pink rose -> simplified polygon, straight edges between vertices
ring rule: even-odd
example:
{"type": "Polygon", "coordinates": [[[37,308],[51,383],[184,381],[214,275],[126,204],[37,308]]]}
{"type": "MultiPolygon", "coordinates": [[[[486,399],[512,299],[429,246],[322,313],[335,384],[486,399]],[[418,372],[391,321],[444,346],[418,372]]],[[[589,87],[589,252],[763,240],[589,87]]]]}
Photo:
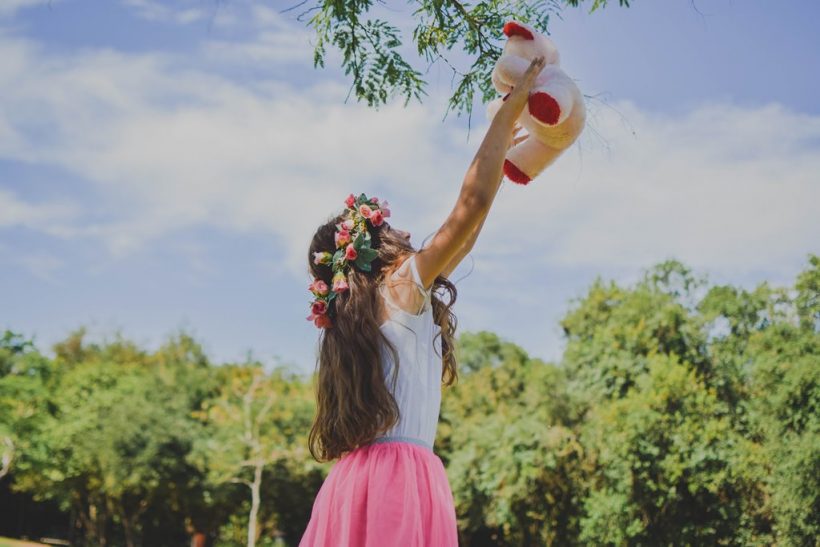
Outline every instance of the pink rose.
{"type": "Polygon", "coordinates": [[[383,214],[381,210],[377,209],[378,210],[373,211],[369,219],[374,226],[379,226],[384,222],[383,214]]]}
{"type": "Polygon", "coordinates": [[[345,259],[349,261],[354,261],[357,257],[357,252],[353,244],[351,243],[346,247],[345,254],[345,259]]]}
{"type": "Polygon", "coordinates": [[[378,204],[379,200],[376,196],[372,197],[370,201],[375,204],[378,204]]]}
{"type": "Polygon", "coordinates": [[[345,276],[344,272],[337,272],[333,278],[333,285],[332,290],[338,293],[350,289],[345,276]]]}
{"type": "Polygon", "coordinates": [[[370,217],[372,213],[372,209],[366,204],[362,204],[359,208],[359,213],[366,218],[370,217]]]}
{"type": "Polygon", "coordinates": [[[328,294],[329,288],[325,282],[320,279],[315,279],[308,288],[313,293],[318,296],[324,296],[328,294]]]}
{"type": "Polygon", "coordinates": [[[347,219],[341,223],[343,229],[350,231],[351,230],[355,227],[355,223],[353,219],[347,219]]]}
{"type": "Polygon", "coordinates": [[[329,328],[332,326],[332,322],[330,318],[326,315],[320,315],[315,318],[314,322],[316,327],[323,328],[329,328]]]}
{"type": "Polygon", "coordinates": [[[334,236],[335,240],[335,243],[338,248],[342,247],[348,244],[351,240],[350,233],[346,230],[342,230],[336,232],[334,236]]]}
{"type": "Polygon", "coordinates": [[[314,264],[320,265],[325,264],[330,264],[332,260],[332,254],[328,252],[314,252],[314,264]]]}
{"type": "Polygon", "coordinates": [[[345,202],[346,206],[350,208],[354,207],[356,199],[354,195],[352,193],[346,198],[345,202]]]}
{"type": "Polygon", "coordinates": [[[313,302],[311,307],[311,311],[314,316],[321,315],[325,314],[327,310],[327,303],[322,300],[318,300],[313,302]]]}
{"type": "Polygon", "coordinates": [[[390,211],[388,208],[389,201],[384,201],[380,206],[379,208],[381,211],[384,218],[386,218],[390,217],[390,211]]]}

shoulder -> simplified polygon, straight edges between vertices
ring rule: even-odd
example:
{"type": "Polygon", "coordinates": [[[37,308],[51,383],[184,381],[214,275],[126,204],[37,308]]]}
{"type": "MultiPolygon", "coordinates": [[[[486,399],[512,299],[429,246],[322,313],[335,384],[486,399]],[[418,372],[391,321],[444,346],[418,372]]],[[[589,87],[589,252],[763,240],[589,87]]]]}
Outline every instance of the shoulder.
{"type": "Polygon", "coordinates": [[[413,314],[418,314],[424,311],[425,305],[430,299],[432,288],[425,289],[421,281],[415,261],[416,254],[412,253],[400,259],[398,266],[385,276],[384,284],[389,300],[403,310],[413,314]]]}

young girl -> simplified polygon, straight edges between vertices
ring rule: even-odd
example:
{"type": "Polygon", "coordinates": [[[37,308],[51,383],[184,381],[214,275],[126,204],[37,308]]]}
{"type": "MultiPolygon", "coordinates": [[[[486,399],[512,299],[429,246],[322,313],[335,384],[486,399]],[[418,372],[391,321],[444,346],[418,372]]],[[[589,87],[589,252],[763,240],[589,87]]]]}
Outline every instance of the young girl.
{"type": "Polygon", "coordinates": [[[500,186],[505,155],[510,146],[527,137],[515,138],[515,122],[527,101],[534,77],[543,67],[543,57],[533,61],[493,119],[465,178],[454,208],[427,246],[418,251],[410,244],[410,234],[389,225],[387,203],[364,195],[347,197],[345,210],[317,229],[309,248],[309,267],[314,280],[309,287],[314,297],[309,318],[321,329],[317,385],[317,412],[309,436],[309,451],[318,462],[337,459],[315,498],[309,522],[299,547],[458,547],[455,504],[443,463],[433,450],[441,399],[441,381],[450,386],[457,378],[453,342],[456,320],[450,309],[456,300],[456,289],[447,277],[471,249],[500,186]],[[436,288],[449,292],[448,305],[438,298],[436,288]]]}

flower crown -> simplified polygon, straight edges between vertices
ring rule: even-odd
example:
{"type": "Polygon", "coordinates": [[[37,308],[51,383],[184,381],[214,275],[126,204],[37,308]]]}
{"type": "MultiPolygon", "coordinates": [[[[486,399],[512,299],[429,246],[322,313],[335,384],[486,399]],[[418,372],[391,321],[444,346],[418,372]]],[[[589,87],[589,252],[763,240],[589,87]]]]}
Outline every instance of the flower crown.
{"type": "Polygon", "coordinates": [[[387,201],[380,203],[377,197],[369,198],[363,193],[356,197],[351,193],[345,200],[347,218],[336,225],[336,232],[334,238],[336,248],[335,252],[322,251],[313,253],[313,263],[319,265],[331,265],[333,273],[331,289],[323,280],[315,278],[308,288],[314,296],[314,300],[310,303],[311,315],[306,319],[313,321],[318,328],[330,328],[333,324],[329,314],[331,304],[337,295],[349,289],[347,281],[347,273],[352,264],[362,271],[371,272],[371,263],[379,254],[371,246],[372,237],[368,229],[368,222],[375,227],[379,227],[390,214],[387,201]]]}

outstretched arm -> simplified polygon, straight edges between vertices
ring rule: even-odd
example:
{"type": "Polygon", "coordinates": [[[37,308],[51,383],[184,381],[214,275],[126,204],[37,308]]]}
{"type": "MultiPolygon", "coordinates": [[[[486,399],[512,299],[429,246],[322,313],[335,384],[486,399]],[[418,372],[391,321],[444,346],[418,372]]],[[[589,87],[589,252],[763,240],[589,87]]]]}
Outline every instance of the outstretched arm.
{"type": "Polygon", "coordinates": [[[535,78],[543,66],[543,56],[534,60],[491,121],[490,126],[465,176],[459,196],[453,209],[428,246],[420,250],[416,256],[416,265],[424,288],[429,289],[436,278],[451,262],[470,239],[474,231],[479,227],[490,208],[502,179],[503,165],[515,122],[525,106],[535,78]]]}
{"type": "MultiPolygon", "coordinates": [[[[488,210],[482,216],[480,223],[474,229],[467,241],[452,260],[447,265],[440,274],[448,278],[452,272],[460,263],[472,250],[487,217],[488,210]]],[[[513,137],[508,148],[512,148],[524,140],[527,139],[528,135],[521,137],[514,136],[521,130],[521,126],[517,125],[512,134],[513,137]]],[[[499,181],[496,191],[500,188],[502,180],[499,181]]]]}

